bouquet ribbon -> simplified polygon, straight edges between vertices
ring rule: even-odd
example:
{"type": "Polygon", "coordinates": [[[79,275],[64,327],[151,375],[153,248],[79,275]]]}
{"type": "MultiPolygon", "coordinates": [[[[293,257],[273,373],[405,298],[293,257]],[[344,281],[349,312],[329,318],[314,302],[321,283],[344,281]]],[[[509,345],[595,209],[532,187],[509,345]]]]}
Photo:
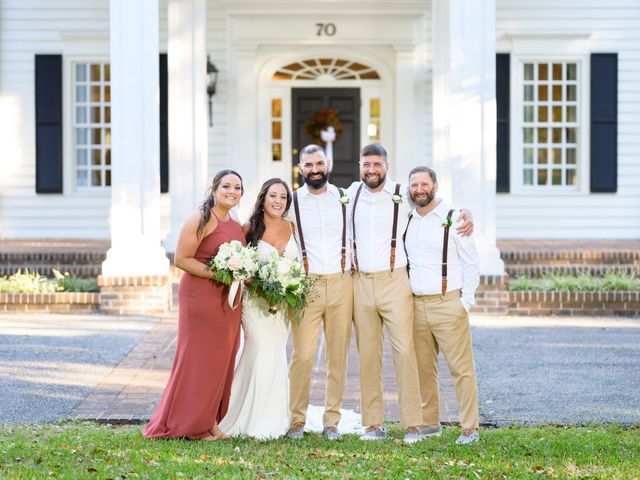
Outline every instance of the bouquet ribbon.
{"type": "Polygon", "coordinates": [[[242,298],[242,294],[243,282],[239,280],[235,280],[231,283],[228,298],[228,303],[232,310],[234,310],[240,305],[241,299],[236,305],[235,302],[236,296],[242,298]],[[240,293],[240,295],[237,294],[240,293]]]}

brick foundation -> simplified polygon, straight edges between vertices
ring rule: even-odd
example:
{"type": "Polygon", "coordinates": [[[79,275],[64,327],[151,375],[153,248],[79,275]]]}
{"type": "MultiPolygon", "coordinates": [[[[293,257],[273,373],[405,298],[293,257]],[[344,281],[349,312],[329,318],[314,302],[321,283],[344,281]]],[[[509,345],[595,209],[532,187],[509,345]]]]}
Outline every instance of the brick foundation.
{"type": "Polygon", "coordinates": [[[101,311],[107,314],[128,314],[153,315],[164,314],[171,308],[172,292],[170,276],[156,276],[138,276],[98,277],[98,284],[101,290],[100,294],[99,307],[101,311]]]}
{"type": "Polygon", "coordinates": [[[571,292],[518,291],[508,292],[509,302],[508,314],[513,315],[557,315],[570,316],[593,315],[615,315],[636,316],[640,315],[640,291],[571,292]]]}
{"type": "Polygon", "coordinates": [[[507,289],[508,280],[508,276],[504,275],[482,275],[480,278],[480,284],[475,294],[475,302],[470,312],[475,313],[491,315],[504,315],[508,314],[509,300],[507,289]]]}
{"type": "Polygon", "coordinates": [[[94,312],[98,310],[99,297],[99,293],[69,292],[61,292],[57,293],[35,294],[20,293],[16,294],[0,294],[0,311],[9,312],[42,313],[85,313],[94,312]]]}

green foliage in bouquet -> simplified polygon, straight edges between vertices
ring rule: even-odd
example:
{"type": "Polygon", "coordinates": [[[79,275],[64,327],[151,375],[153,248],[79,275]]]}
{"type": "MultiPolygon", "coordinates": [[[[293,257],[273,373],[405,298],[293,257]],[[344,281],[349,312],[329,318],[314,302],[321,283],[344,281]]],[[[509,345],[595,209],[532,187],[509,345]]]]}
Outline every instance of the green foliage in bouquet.
{"type": "Polygon", "coordinates": [[[250,293],[261,297],[269,304],[269,313],[276,314],[280,309],[285,308],[289,310],[289,314],[295,319],[296,323],[300,323],[313,282],[305,273],[300,262],[281,257],[275,254],[270,256],[264,256],[260,259],[261,264],[249,287],[250,293]]]}

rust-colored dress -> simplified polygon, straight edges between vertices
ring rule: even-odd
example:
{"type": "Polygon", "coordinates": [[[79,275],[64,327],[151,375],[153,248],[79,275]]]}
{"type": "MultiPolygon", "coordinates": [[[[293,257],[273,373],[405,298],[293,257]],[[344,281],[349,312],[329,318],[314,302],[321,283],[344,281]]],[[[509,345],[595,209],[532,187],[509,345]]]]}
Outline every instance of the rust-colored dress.
{"type": "MultiPolygon", "coordinates": [[[[172,371],[162,398],[153,416],[143,432],[143,436],[150,438],[162,437],[199,439],[209,436],[215,422],[221,420],[227,412],[233,376],[235,358],[239,343],[241,315],[241,305],[233,311],[228,304],[228,287],[211,280],[184,273],[178,291],[179,307],[178,338],[172,371]]],[[[234,240],[245,241],[240,225],[230,218],[226,221],[219,221],[215,230],[203,239],[195,255],[196,259],[207,264],[211,257],[216,254],[221,244],[234,240]]]]}

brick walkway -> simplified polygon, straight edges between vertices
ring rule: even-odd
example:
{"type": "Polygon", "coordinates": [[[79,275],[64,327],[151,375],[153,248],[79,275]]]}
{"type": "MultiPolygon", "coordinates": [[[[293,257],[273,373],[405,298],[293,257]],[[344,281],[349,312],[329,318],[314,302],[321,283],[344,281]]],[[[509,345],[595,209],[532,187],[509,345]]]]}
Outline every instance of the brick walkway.
{"type": "MultiPolygon", "coordinates": [[[[71,414],[69,418],[81,420],[92,420],[111,423],[137,423],[149,420],[161,396],[172,365],[176,339],[177,315],[174,313],[161,319],[132,351],[123,360],[71,414]]],[[[399,420],[399,412],[395,377],[390,346],[386,341],[383,363],[383,375],[385,390],[385,414],[387,420],[399,420]]],[[[440,363],[441,413],[442,423],[457,423],[457,411],[452,380],[442,358],[440,363]]],[[[359,411],[358,359],[354,338],[352,338],[345,396],[344,408],[359,411]]],[[[325,376],[323,354],[319,355],[312,385],[311,404],[323,405],[325,376]]]]}

